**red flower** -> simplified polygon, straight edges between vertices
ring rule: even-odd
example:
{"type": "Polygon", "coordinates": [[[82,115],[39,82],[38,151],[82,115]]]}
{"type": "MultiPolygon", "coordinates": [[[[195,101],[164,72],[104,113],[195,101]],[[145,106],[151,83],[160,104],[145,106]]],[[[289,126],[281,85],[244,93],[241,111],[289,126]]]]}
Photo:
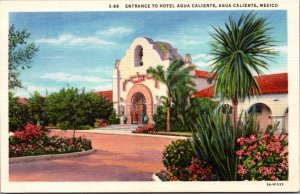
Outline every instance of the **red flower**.
{"type": "Polygon", "coordinates": [[[244,150],[239,150],[235,152],[237,153],[236,154],[240,156],[242,156],[244,152],[244,150]]]}

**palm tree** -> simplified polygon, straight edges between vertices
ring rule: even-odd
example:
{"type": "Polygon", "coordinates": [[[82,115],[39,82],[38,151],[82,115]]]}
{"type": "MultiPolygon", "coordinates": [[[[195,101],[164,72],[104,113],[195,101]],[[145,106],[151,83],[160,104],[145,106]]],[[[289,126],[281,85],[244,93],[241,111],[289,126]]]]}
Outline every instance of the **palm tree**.
{"type": "Polygon", "coordinates": [[[269,69],[266,60],[272,60],[276,52],[272,48],[272,40],[269,34],[270,28],[266,18],[258,17],[251,12],[249,14],[241,16],[237,22],[231,17],[229,17],[229,23],[225,23],[225,29],[218,28],[214,28],[215,32],[210,34],[213,40],[211,53],[213,57],[212,62],[212,69],[208,76],[210,81],[215,80],[215,96],[224,99],[228,99],[232,101],[234,118],[237,120],[237,114],[238,102],[244,100],[251,95],[260,95],[260,89],[255,79],[255,75],[262,75],[263,73],[262,69],[269,69]]]}
{"type": "Polygon", "coordinates": [[[181,60],[175,59],[168,67],[165,71],[163,65],[159,65],[155,68],[151,67],[147,70],[147,74],[151,76],[155,79],[166,85],[167,89],[167,131],[171,131],[171,122],[170,124],[171,118],[171,111],[172,97],[172,93],[176,88],[178,83],[190,83],[191,77],[193,76],[189,73],[194,70],[195,66],[190,66],[184,67],[185,63],[181,60]]]}

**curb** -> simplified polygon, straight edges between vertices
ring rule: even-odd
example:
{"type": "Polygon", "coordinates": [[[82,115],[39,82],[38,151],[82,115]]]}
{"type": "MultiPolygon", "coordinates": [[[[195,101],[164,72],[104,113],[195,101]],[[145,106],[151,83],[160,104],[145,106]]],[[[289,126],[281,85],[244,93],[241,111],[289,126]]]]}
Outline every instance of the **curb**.
{"type": "Polygon", "coordinates": [[[49,160],[62,158],[73,157],[87,155],[92,153],[97,149],[93,149],[89,150],[80,152],[67,153],[63,154],[53,154],[43,155],[31,156],[19,157],[9,158],[9,163],[29,162],[34,161],[45,160],[49,160]]]}
{"type": "Polygon", "coordinates": [[[152,176],[153,181],[160,182],[164,182],[154,173],[152,176]]]}
{"type": "MultiPolygon", "coordinates": [[[[99,131],[95,130],[79,130],[81,131],[76,131],[76,133],[85,133],[98,134],[115,135],[120,135],[137,136],[148,137],[163,138],[180,139],[187,139],[191,137],[177,136],[163,135],[145,134],[139,133],[135,133],[129,132],[131,133],[124,133],[116,131],[112,131],[98,130],[99,131]]],[[[58,131],[58,132],[63,130],[50,130],[53,131],[58,131]]],[[[70,130],[65,130],[68,132],[70,132],[70,130]]]]}

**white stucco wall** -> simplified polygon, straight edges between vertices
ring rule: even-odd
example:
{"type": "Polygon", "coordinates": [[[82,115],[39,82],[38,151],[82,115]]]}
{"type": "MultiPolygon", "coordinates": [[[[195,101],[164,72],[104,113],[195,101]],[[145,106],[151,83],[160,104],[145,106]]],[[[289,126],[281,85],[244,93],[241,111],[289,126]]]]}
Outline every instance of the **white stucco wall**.
{"type": "Polygon", "coordinates": [[[197,91],[200,91],[213,85],[213,81],[210,85],[208,82],[206,78],[196,78],[195,80],[194,78],[194,83],[195,81],[197,91]]]}
{"type": "MultiPolygon", "coordinates": [[[[255,97],[251,97],[249,101],[247,98],[244,102],[239,102],[238,107],[238,116],[242,111],[246,111],[248,112],[251,107],[252,106],[257,103],[262,103],[266,105],[270,108],[271,112],[271,116],[272,122],[273,123],[276,121],[280,122],[278,128],[280,130],[284,128],[285,120],[284,122],[285,116],[285,112],[288,107],[288,94],[286,93],[284,94],[266,94],[255,97]]],[[[223,101],[220,103],[224,104],[228,104],[232,106],[232,105],[231,101],[223,101]]],[[[214,99],[217,100],[219,99],[214,99]]]]}
{"type": "MultiPolygon", "coordinates": [[[[160,51],[160,47],[152,40],[144,37],[140,37],[135,39],[127,50],[124,56],[120,61],[118,68],[114,68],[113,79],[113,101],[115,102],[114,107],[118,113],[119,105],[125,105],[125,101],[127,97],[127,94],[134,84],[129,80],[133,77],[139,75],[147,75],[146,70],[150,67],[155,67],[158,65],[162,65],[166,69],[172,61],[172,57],[173,55],[182,60],[182,57],[178,54],[176,49],[171,47],[168,43],[164,43],[167,48],[169,53],[173,53],[167,55],[160,51]],[[143,49],[143,66],[135,66],[135,49],[140,45],[143,49]],[[126,91],[123,90],[123,84],[126,79],[126,91]],[[120,86],[118,90],[118,78],[120,86]],[[120,104],[116,103],[120,100],[120,104]]],[[[155,87],[155,83],[154,79],[150,79],[146,78],[146,80],[140,83],[149,88],[151,92],[154,106],[158,103],[160,96],[166,96],[166,88],[164,84],[160,83],[159,82],[158,87],[155,87]]]]}

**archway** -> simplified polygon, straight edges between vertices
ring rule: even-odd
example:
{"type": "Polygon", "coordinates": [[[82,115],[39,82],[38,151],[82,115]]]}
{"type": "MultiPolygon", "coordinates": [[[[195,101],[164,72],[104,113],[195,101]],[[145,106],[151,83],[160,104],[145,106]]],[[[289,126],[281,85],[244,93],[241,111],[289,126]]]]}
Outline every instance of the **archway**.
{"type": "Polygon", "coordinates": [[[131,105],[132,103],[131,109],[132,121],[133,124],[142,124],[143,122],[143,117],[146,113],[146,102],[145,97],[142,93],[138,92],[137,92],[133,95],[131,105]]]}
{"type": "Polygon", "coordinates": [[[249,114],[256,114],[257,118],[257,120],[259,123],[260,129],[261,131],[265,131],[268,127],[272,125],[272,112],[270,108],[270,107],[263,103],[255,103],[249,108],[248,113],[249,114]]]}
{"type": "Polygon", "coordinates": [[[125,103],[125,112],[128,122],[126,123],[130,124],[134,124],[142,122],[141,121],[141,115],[142,111],[145,115],[147,115],[149,119],[149,123],[153,123],[153,100],[152,95],[150,89],[146,86],[142,84],[136,84],[129,90],[125,103]]]}

